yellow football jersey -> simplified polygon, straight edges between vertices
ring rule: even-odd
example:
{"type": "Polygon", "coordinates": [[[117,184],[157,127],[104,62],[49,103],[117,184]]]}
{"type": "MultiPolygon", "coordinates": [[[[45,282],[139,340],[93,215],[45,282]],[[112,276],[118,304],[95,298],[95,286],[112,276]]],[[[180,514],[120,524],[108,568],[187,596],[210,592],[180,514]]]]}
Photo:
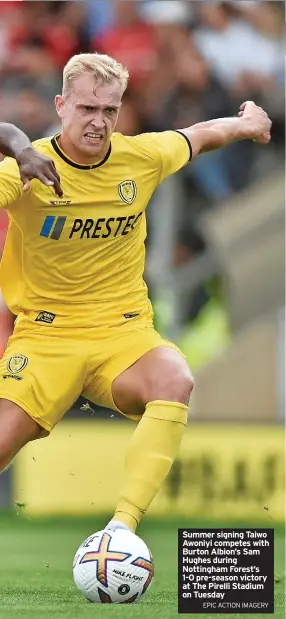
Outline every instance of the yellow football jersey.
{"type": "Polygon", "coordinates": [[[43,185],[39,180],[33,180],[29,191],[24,193],[15,159],[7,158],[0,164],[0,206],[7,209],[10,221],[0,272],[0,283],[5,301],[14,314],[24,313],[34,320],[55,326],[80,327],[94,326],[115,327],[136,316],[150,322],[152,315],[147,289],[143,279],[146,229],[145,210],[154,191],[160,182],[184,166],[190,160],[190,145],[184,135],[174,130],[128,137],[114,132],[108,153],[102,162],[92,165],[80,165],[70,160],[60,148],[56,137],[40,139],[34,143],[35,149],[53,159],[60,176],[64,194],[63,198],[56,197],[53,188],[43,185]]]}

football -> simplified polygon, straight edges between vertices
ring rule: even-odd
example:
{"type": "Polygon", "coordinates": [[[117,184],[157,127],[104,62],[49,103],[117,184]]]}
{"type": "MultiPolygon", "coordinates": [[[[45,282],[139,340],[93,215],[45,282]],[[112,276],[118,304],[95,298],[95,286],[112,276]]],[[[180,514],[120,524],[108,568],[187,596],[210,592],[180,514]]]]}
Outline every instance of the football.
{"type": "Polygon", "coordinates": [[[142,539],[130,531],[120,528],[113,531],[105,530],[100,531],[88,537],[79,548],[75,555],[73,565],[73,574],[75,583],[79,590],[90,602],[99,603],[136,603],[146,592],[152,583],[154,571],[153,560],[151,553],[142,539]]]}

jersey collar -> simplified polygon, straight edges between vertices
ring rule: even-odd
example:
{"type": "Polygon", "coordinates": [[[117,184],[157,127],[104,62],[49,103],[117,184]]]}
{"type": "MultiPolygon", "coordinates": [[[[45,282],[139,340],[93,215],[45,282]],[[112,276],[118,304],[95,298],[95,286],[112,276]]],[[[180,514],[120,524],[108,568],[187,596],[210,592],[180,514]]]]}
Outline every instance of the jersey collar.
{"type": "Polygon", "coordinates": [[[69,158],[68,157],[61,149],[58,143],[58,138],[61,134],[57,134],[51,139],[51,143],[56,153],[69,165],[75,168],[83,170],[89,170],[97,168],[101,166],[109,159],[111,152],[111,142],[110,144],[107,152],[104,158],[98,163],[87,165],[80,164],[75,162],[69,158]]]}

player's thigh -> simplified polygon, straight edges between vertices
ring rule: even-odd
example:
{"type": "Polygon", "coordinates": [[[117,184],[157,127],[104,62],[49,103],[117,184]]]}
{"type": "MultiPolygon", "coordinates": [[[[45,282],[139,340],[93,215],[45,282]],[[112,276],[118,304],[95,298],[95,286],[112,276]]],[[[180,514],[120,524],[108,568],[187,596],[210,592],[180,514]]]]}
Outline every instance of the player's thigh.
{"type": "Polygon", "coordinates": [[[4,399],[0,399],[0,471],[6,466],[7,466],[22,447],[30,441],[43,437],[45,432],[25,411],[14,403],[4,399]]]}
{"type": "Polygon", "coordinates": [[[151,351],[164,348],[173,356],[182,363],[187,374],[190,375],[184,356],[175,344],[163,339],[153,328],[128,333],[118,341],[110,342],[112,352],[106,362],[96,371],[93,379],[83,392],[83,396],[100,406],[110,408],[119,412],[134,420],[138,420],[145,410],[144,397],[147,397],[147,382],[154,379],[154,371],[147,362],[145,375],[136,367],[138,362],[151,351]]]}
{"type": "Polygon", "coordinates": [[[0,362],[0,397],[16,404],[28,414],[36,423],[49,432],[72,405],[82,391],[85,373],[85,358],[77,344],[43,332],[44,327],[20,330],[16,328],[13,335],[9,340],[8,346],[0,362]]]}

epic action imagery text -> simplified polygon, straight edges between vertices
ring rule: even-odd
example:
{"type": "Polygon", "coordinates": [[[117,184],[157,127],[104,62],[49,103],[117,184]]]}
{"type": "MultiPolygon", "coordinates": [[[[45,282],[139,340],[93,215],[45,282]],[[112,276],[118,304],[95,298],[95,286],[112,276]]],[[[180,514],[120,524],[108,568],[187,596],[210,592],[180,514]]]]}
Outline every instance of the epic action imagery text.
{"type": "Polygon", "coordinates": [[[179,529],[178,534],[178,612],[195,614],[204,613],[274,613],[274,529],[240,529],[179,529]]]}

